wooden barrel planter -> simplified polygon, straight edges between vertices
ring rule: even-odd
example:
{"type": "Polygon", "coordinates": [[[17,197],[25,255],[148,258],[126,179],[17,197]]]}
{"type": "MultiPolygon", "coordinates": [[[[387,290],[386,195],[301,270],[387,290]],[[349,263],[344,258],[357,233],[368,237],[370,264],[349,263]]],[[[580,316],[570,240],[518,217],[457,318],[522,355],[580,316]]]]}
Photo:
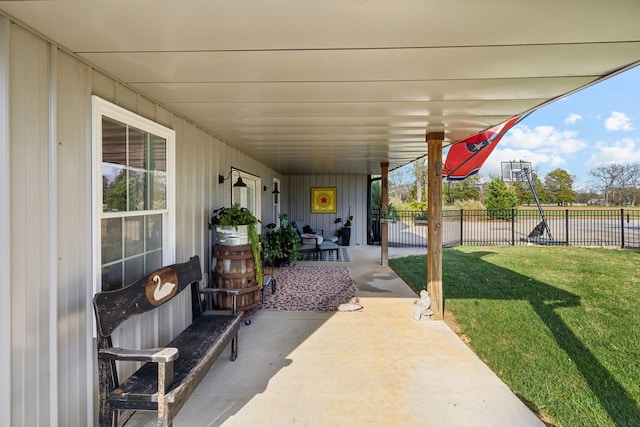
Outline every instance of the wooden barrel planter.
{"type": "MultiPolygon", "coordinates": [[[[238,309],[244,311],[243,319],[252,315],[259,309],[260,288],[257,282],[255,266],[251,245],[231,246],[215,245],[213,253],[212,285],[214,288],[241,289],[241,293],[238,297],[238,309]]],[[[232,296],[216,295],[214,301],[217,308],[232,310],[232,296]]]]}

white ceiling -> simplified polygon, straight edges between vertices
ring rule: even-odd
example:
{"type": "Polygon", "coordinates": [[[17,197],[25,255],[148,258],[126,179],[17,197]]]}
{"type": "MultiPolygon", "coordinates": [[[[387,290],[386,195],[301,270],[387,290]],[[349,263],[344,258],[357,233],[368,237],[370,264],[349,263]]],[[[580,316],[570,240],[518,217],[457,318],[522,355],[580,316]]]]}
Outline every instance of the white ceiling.
{"type": "Polygon", "coordinates": [[[107,0],[61,1],[0,1],[0,12],[11,16],[174,111],[183,114],[229,144],[284,174],[335,173],[380,173],[380,162],[388,162],[392,170],[426,154],[425,133],[445,131],[445,144],[453,143],[640,62],[640,0],[401,0],[107,0]]]}

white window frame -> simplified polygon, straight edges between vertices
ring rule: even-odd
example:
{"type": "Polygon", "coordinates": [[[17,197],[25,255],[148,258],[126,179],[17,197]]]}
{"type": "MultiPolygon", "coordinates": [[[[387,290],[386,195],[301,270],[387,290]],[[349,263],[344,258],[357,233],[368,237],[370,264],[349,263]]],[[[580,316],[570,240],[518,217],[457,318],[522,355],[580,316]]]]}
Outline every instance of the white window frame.
{"type": "MultiPolygon", "coordinates": [[[[162,261],[164,266],[175,262],[175,222],[176,218],[175,199],[175,131],[118,106],[94,95],[92,99],[92,193],[92,234],[93,238],[92,253],[93,290],[94,294],[101,291],[102,283],[101,267],[102,263],[101,245],[102,247],[101,224],[102,219],[108,217],[110,213],[104,213],[102,209],[103,203],[102,174],[102,117],[106,117],[166,139],[166,175],[167,179],[166,198],[166,208],[161,210],[151,210],[142,212],[162,213],[163,219],[163,234],[162,238],[163,256],[162,261]]],[[[141,211],[131,212],[132,215],[140,215],[141,211]]],[[[118,213],[123,217],[128,214],[118,213]]]]}

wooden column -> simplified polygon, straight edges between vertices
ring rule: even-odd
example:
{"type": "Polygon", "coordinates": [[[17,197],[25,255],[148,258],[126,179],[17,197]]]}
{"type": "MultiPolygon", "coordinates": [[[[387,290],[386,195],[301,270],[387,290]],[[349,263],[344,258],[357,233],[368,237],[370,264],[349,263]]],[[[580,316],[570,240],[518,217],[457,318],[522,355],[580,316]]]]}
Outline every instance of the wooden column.
{"type": "Polygon", "coordinates": [[[427,248],[427,289],[431,298],[431,308],[434,320],[443,320],[444,308],[442,286],[442,180],[441,176],[442,162],[442,151],[444,132],[431,132],[426,135],[426,140],[428,147],[428,225],[427,248]]]}
{"type": "MultiPolygon", "coordinates": [[[[381,218],[385,216],[388,208],[388,179],[389,163],[381,163],[381,201],[380,214],[381,218]]],[[[385,222],[381,222],[380,227],[381,233],[380,237],[381,249],[381,265],[388,266],[388,224],[385,222]]]]}

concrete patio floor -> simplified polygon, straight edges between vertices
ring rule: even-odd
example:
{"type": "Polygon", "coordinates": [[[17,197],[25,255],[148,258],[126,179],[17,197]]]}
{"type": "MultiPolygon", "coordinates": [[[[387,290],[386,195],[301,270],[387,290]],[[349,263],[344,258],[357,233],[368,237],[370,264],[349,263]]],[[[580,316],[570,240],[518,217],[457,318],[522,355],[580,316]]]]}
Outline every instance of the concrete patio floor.
{"type": "MultiPolygon", "coordinates": [[[[349,250],[353,261],[347,264],[357,285],[362,311],[327,313],[260,311],[252,319],[251,325],[241,327],[238,358],[234,363],[228,359],[229,350],[219,359],[174,421],[174,426],[430,426],[518,427],[545,426],[457,336],[444,322],[427,320],[414,321],[411,308],[418,297],[390,269],[380,266],[380,247],[352,246],[349,250]]],[[[138,412],[125,425],[129,427],[155,426],[155,413],[138,412]]],[[[416,253],[416,250],[391,248],[389,258],[416,253]]]]}

